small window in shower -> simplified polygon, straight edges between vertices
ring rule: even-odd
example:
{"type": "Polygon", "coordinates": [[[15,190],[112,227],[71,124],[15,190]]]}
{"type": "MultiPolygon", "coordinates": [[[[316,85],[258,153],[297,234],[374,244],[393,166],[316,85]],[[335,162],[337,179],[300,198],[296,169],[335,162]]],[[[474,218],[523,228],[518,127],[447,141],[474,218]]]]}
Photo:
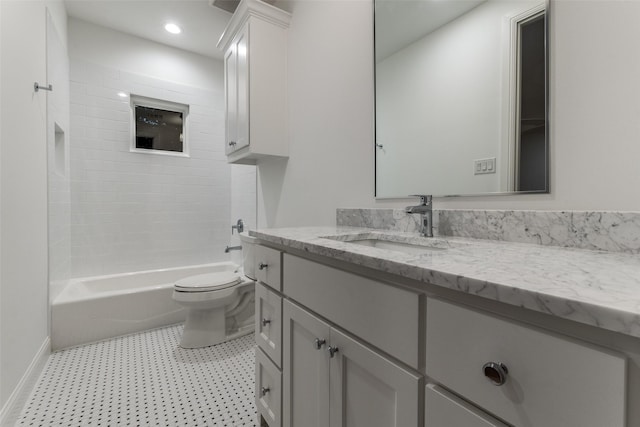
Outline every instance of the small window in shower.
{"type": "Polygon", "coordinates": [[[133,138],[131,151],[140,152],[146,152],[184,156],[188,156],[186,132],[189,106],[167,101],[131,95],[131,103],[133,115],[133,138]]]}

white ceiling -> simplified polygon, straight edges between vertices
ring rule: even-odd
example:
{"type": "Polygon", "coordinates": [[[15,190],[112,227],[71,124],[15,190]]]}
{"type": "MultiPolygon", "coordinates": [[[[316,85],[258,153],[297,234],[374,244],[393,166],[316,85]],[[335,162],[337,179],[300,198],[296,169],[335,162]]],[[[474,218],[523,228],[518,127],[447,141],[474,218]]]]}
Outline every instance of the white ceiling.
{"type": "Polygon", "coordinates": [[[383,59],[423,37],[481,4],[487,0],[376,0],[375,4],[376,62],[383,59]]]}
{"type": "Polygon", "coordinates": [[[215,47],[232,14],[219,8],[210,6],[208,0],[64,0],[69,16],[140,37],[207,56],[222,59],[223,54],[215,47]],[[172,35],[164,30],[164,25],[168,22],[174,22],[182,28],[182,33],[178,35],[172,35]]]}

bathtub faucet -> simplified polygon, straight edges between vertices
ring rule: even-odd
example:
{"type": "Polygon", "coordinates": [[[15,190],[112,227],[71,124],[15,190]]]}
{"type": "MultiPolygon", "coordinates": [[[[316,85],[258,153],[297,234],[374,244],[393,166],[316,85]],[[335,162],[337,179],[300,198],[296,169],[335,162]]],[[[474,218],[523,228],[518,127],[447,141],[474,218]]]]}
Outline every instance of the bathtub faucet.
{"type": "Polygon", "coordinates": [[[242,248],[242,246],[240,245],[238,246],[226,246],[225,251],[223,252],[228,253],[235,250],[241,250],[242,248]]]}

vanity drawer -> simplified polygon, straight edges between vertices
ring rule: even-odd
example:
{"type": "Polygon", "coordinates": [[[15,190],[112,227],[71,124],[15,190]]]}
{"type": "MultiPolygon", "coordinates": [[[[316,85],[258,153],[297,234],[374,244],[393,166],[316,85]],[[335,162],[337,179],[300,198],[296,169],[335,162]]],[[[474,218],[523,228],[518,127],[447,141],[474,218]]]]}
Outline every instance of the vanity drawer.
{"type": "Polygon", "coordinates": [[[415,368],[419,369],[420,337],[419,327],[420,321],[420,295],[380,282],[285,253],[283,261],[284,268],[283,279],[284,294],[362,339],[415,368]]]}
{"type": "Polygon", "coordinates": [[[626,402],[626,358],[610,351],[526,326],[498,317],[428,297],[427,306],[426,373],[431,378],[509,423],[517,426],[574,427],[624,427],[626,402]],[[498,380],[501,364],[507,369],[504,385],[496,386],[487,377],[492,376],[498,380]],[[496,363],[495,367],[484,365],[491,362],[496,363]]]}
{"type": "Polygon", "coordinates": [[[279,367],[281,363],[282,333],[282,298],[265,286],[256,282],[255,291],[255,302],[256,306],[255,315],[255,338],[258,345],[279,367]]]}
{"type": "Polygon", "coordinates": [[[255,377],[256,391],[255,399],[258,412],[264,419],[270,427],[281,427],[282,389],[282,374],[269,358],[258,348],[256,351],[256,375],[255,377]]]}
{"type": "Polygon", "coordinates": [[[507,427],[505,424],[493,418],[447,391],[436,385],[432,384],[428,384],[426,388],[425,419],[425,427],[507,427]]]}
{"type": "Polygon", "coordinates": [[[279,251],[263,246],[258,245],[256,248],[255,255],[256,276],[257,280],[279,291],[282,291],[281,280],[281,267],[282,263],[281,258],[283,254],[279,251]]]}

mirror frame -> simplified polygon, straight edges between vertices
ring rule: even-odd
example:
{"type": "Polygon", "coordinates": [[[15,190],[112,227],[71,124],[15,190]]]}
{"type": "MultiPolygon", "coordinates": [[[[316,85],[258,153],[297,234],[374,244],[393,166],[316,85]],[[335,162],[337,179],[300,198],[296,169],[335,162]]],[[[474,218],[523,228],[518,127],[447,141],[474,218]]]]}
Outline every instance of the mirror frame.
{"type": "MultiPolygon", "coordinates": [[[[544,56],[545,62],[544,68],[545,72],[545,87],[544,91],[545,103],[545,169],[544,173],[545,179],[545,188],[541,190],[523,191],[512,191],[477,193],[449,194],[433,194],[433,197],[442,198],[473,197],[502,196],[539,194],[551,194],[550,179],[550,118],[549,111],[550,107],[549,90],[550,83],[549,48],[549,20],[551,4],[551,0],[544,0],[540,3],[544,5],[544,46],[545,52],[544,56]]],[[[373,59],[373,118],[374,182],[374,198],[377,200],[398,200],[412,198],[412,195],[402,196],[378,196],[377,169],[378,142],[377,137],[377,75],[376,52],[376,31],[375,18],[376,4],[378,0],[372,0],[372,7],[373,43],[372,47],[373,59]]]]}

